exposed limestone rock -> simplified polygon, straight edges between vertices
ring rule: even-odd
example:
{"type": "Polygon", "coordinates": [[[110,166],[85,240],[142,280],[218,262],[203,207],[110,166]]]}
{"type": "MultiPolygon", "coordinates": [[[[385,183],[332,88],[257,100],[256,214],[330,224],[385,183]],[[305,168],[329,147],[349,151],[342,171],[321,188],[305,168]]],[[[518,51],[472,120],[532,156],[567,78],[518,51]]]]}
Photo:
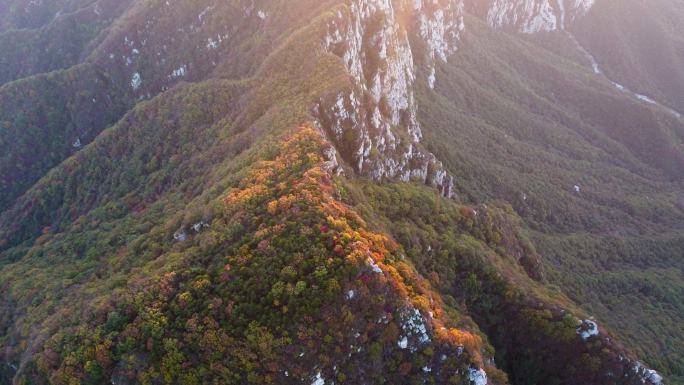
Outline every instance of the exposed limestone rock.
{"type": "Polygon", "coordinates": [[[337,150],[332,146],[324,150],[323,154],[326,160],[323,166],[324,170],[333,175],[342,175],[344,172],[343,168],[339,164],[337,158],[337,150]]]}
{"type": "Polygon", "coordinates": [[[187,65],[184,64],[172,71],[172,73],[168,76],[170,79],[184,77],[187,73],[187,65]]]}
{"type": "Polygon", "coordinates": [[[318,372],[312,383],[312,385],[324,385],[325,383],[325,381],[322,376],[320,372],[318,372]]]}
{"type": "Polygon", "coordinates": [[[193,230],[197,233],[201,232],[203,229],[208,228],[211,226],[207,223],[203,221],[201,221],[196,223],[195,223],[191,226],[193,230]]]}
{"type": "Polygon", "coordinates": [[[520,1],[502,0],[494,0],[491,4],[487,16],[487,20],[489,24],[495,27],[500,27],[514,25],[522,31],[528,33],[556,30],[558,25],[557,17],[550,0],[524,0],[520,1]]]}
{"type": "Polygon", "coordinates": [[[181,228],[173,234],[174,241],[175,240],[179,242],[185,242],[183,241],[187,240],[187,234],[184,228],[181,228]]]}
{"type": "Polygon", "coordinates": [[[579,326],[576,331],[579,336],[584,340],[588,339],[599,334],[599,331],[597,323],[591,320],[583,320],[579,326]]]}
{"type": "Polygon", "coordinates": [[[662,376],[656,371],[648,368],[644,366],[640,361],[635,361],[633,365],[632,369],[641,379],[644,384],[660,385],[664,385],[662,376]]]}
{"type": "Polygon", "coordinates": [[[426,324],[425,319],[421,314],[419,310],[412,308],[407,308],[400,313],[402,333],[398,342],[398,346],[403,349],[409,348],[414,353],[419,347],[431,341],[426,324]]]}
{"type": "Polygon", "coordinates": [[[469,379],[473,385],[487,385],[488,382],[486,372],[482,369],[474,368],[470,368],[469,371],[469,379]]]}
{"type": "MultiPolygon", "coordinates": [[[[544,31],[565,30],[566,24],[587,13],[594,4],[594,0],[490,0],[485,16],[488,23],[493,27],[502,28],[506,27],[516,29],[524,33],[534,33],[544,31]]],[[[474,8],[476,0],[469,0],[469,7],[472,2],[474,8]]]]}
{"type": "Polygon", "coordinates": [[[344,158],[355,166],[356,171],[377,180],[387,179],[404,181],[417,180],[439,188],[445,196],[453,196],[453,178],[444,171],[442,164],[419,144],[422,136],[413,89],[417,75],[416,62],[426,63],[427,83],[432,88],[437,80],[434,66],[437,61],[445,61],[456,51],[460,33],[463,29],[463,3],[459,0],[349,0],[346,8],[330,20],[324,42],[325,49],[342,59],[352,79],[352,88],[322,100],[316,110],[319,125],[331,138],[344,158]],[[421,55],[421,61],[414,60],[416,55],[421,55]],[[415,48],[410,44],[416,40],[415,48]]]}
{"type": "Polygon", "coordinates": [[[138,90],[142,84],[142,79],[141,75],[137,72],[135,73],[134,73],[131,79],[131,86],[134,91],[138,90]]]}

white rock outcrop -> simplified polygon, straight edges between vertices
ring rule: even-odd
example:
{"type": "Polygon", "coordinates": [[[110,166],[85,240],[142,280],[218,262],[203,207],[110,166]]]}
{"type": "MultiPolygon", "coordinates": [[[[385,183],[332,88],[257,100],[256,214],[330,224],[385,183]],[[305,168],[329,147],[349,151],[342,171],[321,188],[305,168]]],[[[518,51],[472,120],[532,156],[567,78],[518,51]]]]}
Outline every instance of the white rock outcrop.
{"type": "Polygon", "coordinates": [[[534,33],[544,31],[564,30],[567,24],[587,13],[594,4],[594,0],[490,0],[487,10],[486,19],[491,26],[498,28],[514,28],[525,33],[534,33]]]}
{"type": "Polygon", "coordinates": [[[402,332],[397,343],[401,349],[408,349],[412,352],[416,352],[418,347],[431,341],[426,321],[418,309],[412,308],[407,308],[401,311],[400,316],[402,332]]]}
{"type": "Polygon", "coordinates": [[[185,242],[183,241],[187,240],[187,233],[184,228],[181,228],[173,234],[174,241],[175,240],[179,242],[185,242]]]}
{"type": "Polygon", "coordinates": [[[640,361],[635,361],[633,365],[632,370],[640,377],[643,384],[660,385],[664,385],[663,379],[661,375],[656,371],[652,369],[645,367],[640,361]]]}
{"type": "Polygon", "coordinates": [[[580,324],[577,329],[577,333],[583,340],[587,340],[591,337],[599,335],[599,331],[598,324],[591,320],[583,320],[580,324]]]}
{"type": "Polygon", "coordinates": [[[446,60],[456,51],[463,25],[463,4],[461,0],[347,0],[346,7],[329,20],[324,42],[325,49],[341,58],[352,80],[351,88],[321,102],[316,111],[319,126],[326,131],[338,148],[352,148],[342,155],[355,166],[356,171],[377,180],[388,179],[405,181],[419,180],[438,188],[447,196],[452,196],[453,181],[436,157],[420,147],[422,132],[418,121],[414,89],[418,73],[425,73],[428,86],[434,87],[436,80],[435,63],[446,60]],[[426,67],[419,70],[416,63],[426,67]]]}
{"type": "Polygon", "coordinates": [[[316,376],[313,380],[312,385],[324,385],[325,383],[325,381],[322,376],[320,372],[318,372],[316,376]]]}
{"type": "Polygon", "coordinates": [[[142,83],[142,78],[140,74],[140,73],[137,72],[132,75],[131,82],[130,81],[131,86],[134,91],[139,89],[141,87],[142,83]]]}
{"type": "Polygon", "coordinates": [[[470,368],[469,371],[469,379],[472,385],[487,385],[488,382],[486,372],[482,369],[474,368],[470,368]]]}

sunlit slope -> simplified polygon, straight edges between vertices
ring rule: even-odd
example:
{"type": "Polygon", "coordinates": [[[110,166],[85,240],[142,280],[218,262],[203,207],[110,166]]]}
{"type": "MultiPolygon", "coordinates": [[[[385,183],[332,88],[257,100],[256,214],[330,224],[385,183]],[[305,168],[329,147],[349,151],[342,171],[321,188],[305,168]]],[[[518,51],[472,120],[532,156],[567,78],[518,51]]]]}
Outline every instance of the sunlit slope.
{"type": "Polygon", "coordinates": [[[144,252],[131,243],[174,247],[173,235],[181,225],[189,226],[183,213],[187,209],[188,220],[201,220],[205,205],[242,177],[238,171],[253,161],[260,147],[248,153],[254,142],[263,143],[274,132],[293,127],[305,120],[316,96],[344,79],[338,65],[325,56],[315,55],[309,49],[313,34],[301,32],[288,45],[286,50],[275,50],[255,79],[243,81],[214,80],[198,85],[181,85],[156,99],[139,105],[121,121],[101,134],[94,142],[53,170],[19,199],[16,204],[2,214],[3,282],[4,299],[3,326],[3,346],[15,352],[8,358],[20,368],[33,361],[32,355],[42,350],[43,340],[60,328],[86,320],[90,301],[106,299],[116,287],[124,288],[129,278],[147,276],[152,270],[136,270],[158,257],[158,251],[144,252]],[[310,58],[305,63],[297,58],[306,54],[310,58]],[[85,313],[74,313],[70,309],[83,309],[85,313]]]}
{"type": "Polygon", "coordinates": [[[87,381],[190,383],[303,383],[322,378],[354,383],[418,381],[429,383],[462,382],[483,363],[482,339],[466,318],[460,323],[471,331],[453,326],[458,313],[445,307],[440,296],[407,263],[398,260],[398,251],[389,239],[367,230],[364,222],[355,212],[333,198],[335,190],[324,155],[325,144],[316,129],[299,128],[278,139],[280,145],[266,144],[260,156],[211,206],[200,221],[176,233],[176,245],[156,258],[157,272],[120,290],[96,308],[90,318],[94,333],[81,328],[66,329],[47,340],[45,351],[37,357],[38,372],[49,373],[53,382],[60,383],[83,377],[87,381]]]}
{"type": "MultiPolygon", "coordinates": [[[[182,84],[148,102],[141,103],[90,144],[52,170],[3,214],[3,283],[3,316],[2,320],[4,357],[17,372],[5,375],[35,383],[134,381],[261,383],[275,380],[297,383],[317,377],[386,379],[411,377],[442,383],[479,375],[487,352],[475,325],[443,306],[438,294],[404,262],[391,262],[399,253],[388,238],[364,229],[362,219],[333,198],[328,171],[323,171],[325,148],[321,134],[312,128],[296,130],[297,122],[306,121],[319,95],[334,91],[347,81],[343,68],[334,57],[312,49],[320,27],[315,23],[272,52],[255,76],[241,81],[215,79],[195,85],[182,84]],[[206,311],[206,300],[224,304],[198,318],[182,309],[192,305],[198,316],[206,311]],[[169,284],[178,288],[177,301],[159,301],[169,284]],[[197,322],[198,344],[186,344],[188,326],[197,322]],[[76,342],[70,338],[94,326],[99,330],[76,342]],[[187,358],[196,362],[192,371],[180,370],[178,365],[187,358]],[[208,295],[206,283],[216,278],[216,296],[208,295]],[[355,359],[344,367],[335,365],[351,353],[355,359]],[[346,342],[359,339],[364,346],[346,348],[346,342]],[[299,363],[299,353],[316,358],[299,363]],[[141,306],[131,314],[132,299],[141,306]],[[140,331],[138,343],[129,338],[140,331]]],[[[504,375],[491,383],[506,383],[504,375]]]]}

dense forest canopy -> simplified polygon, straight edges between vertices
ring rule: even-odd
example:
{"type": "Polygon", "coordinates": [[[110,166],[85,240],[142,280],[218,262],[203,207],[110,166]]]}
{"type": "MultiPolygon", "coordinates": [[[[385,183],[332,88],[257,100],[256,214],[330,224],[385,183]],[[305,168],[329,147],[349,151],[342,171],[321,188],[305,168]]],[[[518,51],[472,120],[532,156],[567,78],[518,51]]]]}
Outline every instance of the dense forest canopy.
{"type": "Polygon", "coordinates": [[[0,385],[49,384],[466,384],[471,385],[684,384],[684,41],[684,10],[677,2],[626,0],[234,0],[0,0],[0,385]]]}

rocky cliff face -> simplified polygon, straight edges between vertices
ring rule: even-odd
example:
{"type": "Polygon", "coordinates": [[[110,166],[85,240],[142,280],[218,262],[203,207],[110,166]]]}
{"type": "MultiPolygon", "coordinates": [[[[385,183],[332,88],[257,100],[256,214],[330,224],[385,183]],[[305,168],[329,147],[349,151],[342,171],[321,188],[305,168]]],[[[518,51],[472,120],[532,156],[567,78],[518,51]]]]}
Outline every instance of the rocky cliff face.
{"type": "Polygon", "coordinates": [[[483,6],[478,2],[471,0],[467,5],[473,12],[485,18],[491,26],[499,28],[513,28],[525,33],[534,33],[542,31],[564,30],[567,24],[587,13],[596,0],[490,0],[487,5],[483,6]]]}
{"type": "MultiPolygon", "coordinates": [[[[322,99],[315,111],[318,125],[331,139],[345,160],[354,166],[357,172],[377,180],[418,180],[437,188],[446,196],[453,196],[453,180],[436,157],[421,146],[422,132],[416,114],[414,87],[419,75],[424,74],[428,87],[434,88],[436,80],[435,64],[440,61],[445,63],[457,49],[460,35],[464,28],[463,15],[465,3],[461,0],[347,0],[328,22],[327,32],[323,39],[325,50],[340,57],[349,73],[352,85],[348,89],[322,99]]],[[[515,28],[527,33],[565,29],[565,24],[586,13],[593,4],[593,0],[527,0],[521,1],[493,0],[485,6],[481,4],[466,4],[474,12],[486,18],[490,25],[500,28],[515,28]]]]}
{"type": "Polygon", "coordinates": [[[316,110],[319,125],[331,137],[346,160],[356,166],[356,171],[376,179],[419,180],[438,188],[446,196],[452,196],[453,181],[436,157],[421,147],[422,131],[416,116],[416,104],[413,89],[419,73],[425,73],[428,86],[433,88],[436,80],[434,67],[437,61],[445,61],[456,51],[460,33],[463,29],[463,3],[459,0],[424,1],[390,0],[351,0],[330,20],[324,41],[325,49],[341,58],[349,73],[352,86],[347,90],[322,99],[316,110]],[[426,68],[417,68],[417,63],[422,63],[426,68]]]}

